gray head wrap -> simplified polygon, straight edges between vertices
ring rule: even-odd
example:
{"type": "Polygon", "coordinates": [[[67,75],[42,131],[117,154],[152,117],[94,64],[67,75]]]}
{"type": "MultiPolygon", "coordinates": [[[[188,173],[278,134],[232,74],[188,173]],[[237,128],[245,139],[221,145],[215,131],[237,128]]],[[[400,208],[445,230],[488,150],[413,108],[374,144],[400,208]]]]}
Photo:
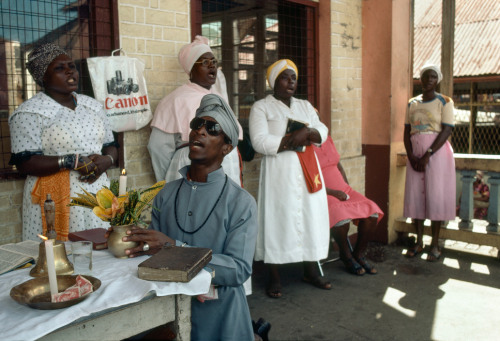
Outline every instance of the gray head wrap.
{"type": "Polygon", "coordinates": [[[196,112],[196,117],[200,117],[204,116],[211,117],[219,123],[224,133],[229,137],[234,149],[238,145],[239,127],[236,118],[232,110],[229,106],[220,96],[213,94],[208,94],[203,97],[199,107],[196,112]]]}
{"type": "Polygon", "coordinates": [[[54,44],[50,43],[46,43],[34,49],[28,56],[28,61],[26,65],[30,73],[36,82],[40,85],[42,84],[42,81],[48,67],[52,61],[60,55],[65,55],[70,56],[67,52],[58,46],[54,44]]]}

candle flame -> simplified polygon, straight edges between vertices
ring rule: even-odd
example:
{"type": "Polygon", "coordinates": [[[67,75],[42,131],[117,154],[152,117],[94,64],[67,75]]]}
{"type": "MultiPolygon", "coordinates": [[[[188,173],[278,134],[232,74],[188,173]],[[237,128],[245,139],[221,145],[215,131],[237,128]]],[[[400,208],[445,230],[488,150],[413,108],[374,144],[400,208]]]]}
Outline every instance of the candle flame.
{"type": "Polygon", "coordinates": [[[124,169],[122,169],[122,173],[120,174],[125,175],[126,175],[126,170],[124,169]]]}
{"type": "Polygon", "coordinates": [[[48,237],[46,237],[42,235],[38,234],[38,238],[39,237],[44,240],[48,240],[48,237]]]}

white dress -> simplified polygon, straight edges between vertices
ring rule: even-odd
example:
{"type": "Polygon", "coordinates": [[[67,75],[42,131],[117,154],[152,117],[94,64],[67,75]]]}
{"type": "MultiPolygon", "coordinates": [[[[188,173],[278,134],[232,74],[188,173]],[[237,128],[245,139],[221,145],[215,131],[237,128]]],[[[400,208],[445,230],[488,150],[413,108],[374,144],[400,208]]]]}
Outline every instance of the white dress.
{"type": "Polygon", "coordinates": [[[277,153],[282,138],[285,134],[288,118],[292,118],[309,123],[309,127],[315,129],[319,132],[322,141],[326,141],[328,129],[320,120],[312,105],[308,101],[292,98],[290,108],[273,96],[269,95],[264,99],[256,102],[252,107],[249,120],[249,125],[251,141],[255,150],[264,155],[261,164],[258,204],[259,231],[257,241],[255,260],[262,260],[266,263],[278,264],[308,261],[316,261],[327,257],[329,242],[329,217],[325,185],[319,192],[309,194],[302,169],[296,152],[288,151],[277,153]]]}
{"type": "MultiPolygon", "coordinates": [[[[107,117],[101,104],[88,96],[75,94],[77,99],[77,106],[75,111],[61,105],[42,92],[41,92],[19,106],[9,118],[9,125],[11,134],[12,154],[25,152],[50,156],[72,154],[78,154],[86,156],[93,154],[101,154],[102,146],[112,144],[114,140],[107,117]]],[[[23,202],[23,240],[29,239],[39,241],[38,234],[42,234],[41,205],[31,203],[31,193],[38,176],[27,176],[24,187],[23,202]]],[[[108,228],[109,224],[99,219],[89,208],[71,207],[69,228],[70,232],[78,231],[100,227],[108,228]]],[[[76,196],[76,193],[83,193],[81,187],[90,192],[95,193],[104,186],[109,186],[108,176],[104,173],[92,184],[84,183],[78,180],[80,174],[76,171],[70,171],[70,196],[76,196]]]]}

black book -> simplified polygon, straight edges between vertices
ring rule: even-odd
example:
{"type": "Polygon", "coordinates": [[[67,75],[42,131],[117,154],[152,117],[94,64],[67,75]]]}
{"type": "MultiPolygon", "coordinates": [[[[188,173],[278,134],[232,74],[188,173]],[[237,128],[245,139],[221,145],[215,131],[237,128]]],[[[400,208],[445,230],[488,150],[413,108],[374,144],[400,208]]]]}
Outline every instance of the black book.
{"type": "MultiPolygon", "coordinates": [[[[286,132],[285,134],[289,134],[297,130],[299,130],[310,125],[306,122],[304,122],[297,120],[296,120],[289,118],[288,121],[287,125],[286,132]]],[[[306,148],[305,146],[300,146],[296,148],[292,151],[304,152],[306,148]]]]}
{"type": "Polygon", "coordinates": [[[308,126],[309,124],[306,122],[304,122],[296,120],[289,118],[288,121],[286,130],[286,134],[288,134],[301,129],[308,126]]]}

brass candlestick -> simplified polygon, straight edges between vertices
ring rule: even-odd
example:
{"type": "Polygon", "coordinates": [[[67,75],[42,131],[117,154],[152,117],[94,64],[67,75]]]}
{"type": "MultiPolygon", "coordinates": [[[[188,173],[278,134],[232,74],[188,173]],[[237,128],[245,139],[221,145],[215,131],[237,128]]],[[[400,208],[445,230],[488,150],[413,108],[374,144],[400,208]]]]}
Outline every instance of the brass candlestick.
{"type": "MultiPolygon", "coordinates": [[[[55,220],[55,203],[51,199],[50,194],[47,194],[47,199],[44,203],[44,210],[47,227],[47,237],[54,240],[54,260],[56,272],[57,275],[71,275],[74,271],[73,265],[69,260],[66,253],[65,244],[60,241],[56,241],[57,234],[54,228],[55,220]]],[[[35,266],[30,272],[31,277],[37,277],[48,276],[47,269],[47,262],[44,242],[41,242],[39,246],[39,256],[35,266]]]]}
{"type": "MultiPolygon", "coordinates": [[[[58,275],[69,275],[73,274],[74,270],[73,264],[69,260],[66,253],[65,244],[59,241],[55,241],[53,249],[54,251],[54,258],[56,273],[58,275]]],[[[47,263],[46,259],[45,246],[44,242],[41,242],[39,246],[39,256],[35,266],[30,272],[30,276],[37,277],[48,276],[47,269],[47,263]]]]}

